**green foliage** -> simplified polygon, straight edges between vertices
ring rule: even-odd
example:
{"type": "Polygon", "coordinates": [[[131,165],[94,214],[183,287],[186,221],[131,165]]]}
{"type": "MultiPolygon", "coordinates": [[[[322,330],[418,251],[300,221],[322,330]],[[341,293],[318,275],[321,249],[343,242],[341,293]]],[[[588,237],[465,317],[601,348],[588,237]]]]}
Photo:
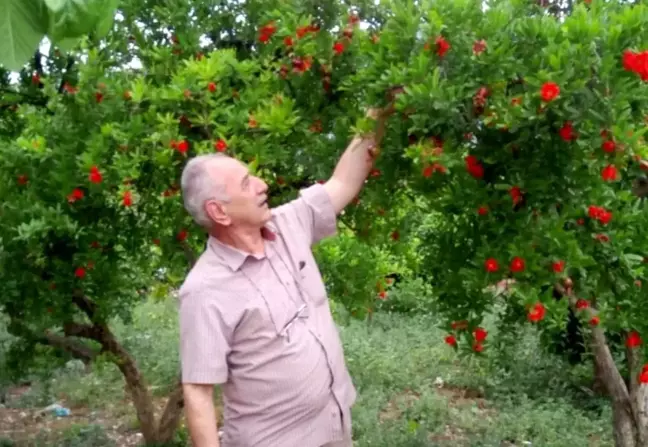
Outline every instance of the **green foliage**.
{"type": "Polygon", "coordinates": [[[357,238],[350,234],[343,233],[334,239],[325,240],[317,246],[315,252],[318,264],[321,270],[330,297],[343,306],[355,317],[362,318],[374,309],[381,287],[384,291],[384,277],[391,272],[393,265],[390,261],[389,254],[385,252],[381,246],[372,246],[364,243],[357,238]]]}
{"type": "Polygon", "coordinates": [[[433,294],[434,293],[430,285],[423,278],[415,278],[415,279],[396,284],[389,290],[388,299],[380,303],[379,310],[393,312],[403,313],[412,315],[417,314],[429,314],[435,311],[436,299],[433,294]]]}
{"type": "MultiPolygon", "coordinates": [[[[583,367],[572,368],[543,353],[536,330],[527,327],[520,336],[508,340],[489,357],[458,357],[442,340],[443,332],[435,315],[408,316],[399,314],[376,313],[371,324],[353,319],[339,328],[351,374],[359,391],[359,399],[353,410],[354,438],[358,446],[424,446],[435,445],[445,447],[500,446],[505,439],[518,445],[527,440],[535,445],[570,446],[610,445],[609,408],[581,390],[587,378],[591,379],[591,370],[587,370],[588,377],[583,377],[583,367]]],[[[173,299],[163,302],[146,301],[136,307],[132,324],[114,323],[121,338],[128,340],[130,352],[146,362],[142,369],[157,391],[174,382],[167,372],[177,367],[176,317],[173,299]]],[[[43,405],[26,397],[12,405],[42,407],[63,396],[70,407],[86,405],[106,421],[103,431],[109,431],[117,418],[132,417],[132,408],[123,405],[124,388],[120,377],[102,368],[93,368],[89,374],[81,368],[67,367],[54,373],[48,386],[36,379],[32,388],[47,388],[48,396],[43,405]]],[[[102,437],[100,428],[90,427],[83,434],[77,425],[59,435],[89,445],[92,431],[99,446],[102,437]]],[[[188,445],[185,426],[178,431],[177,446],[188,445]]],[[[47,441],[37,445],[68,445],[51,433],[47,441]]],[[[485,328],[493,331],[499,322],[491,316],[485,328]]]]}
{"type": "Polygon", "coordinates": [[[0,33],[5,37],[0,44],[0,64],[12,70],[19,70],[33,56],[45,35],[57,46],[63,49],[73,46],[78,39],[91,33],[100,38],[104,37],[111,29],[113,22],[113,17],[120,0],[4,0],[0,5],[0,33]]]}
{"type": "Polygon", "coordinates": [[[177,286],[187,271],[186,253],[202,249],[206,235],[187,217],[177,190],[181,171],[188,157],[221,150],[242,160],[269,184],[273,206],[295,197],[297,190],[328,177],[354,131],[370,128],[364,108],[385,105],[393,86],[401,86],[378,161],[360,197],[341,216],[342,239],[317,247],[330,291],[351,314],[359,317],[378,306],[397,311],[438,312],[449,321],[466,320],[467,330],[455,330],[464,353],[475,348],[472,330],[497,307],[501,335],[527,320],[536,305],[547,311],[534,323],[542,330],[562,330],[571,303],[552,297],[553,285],[571,277],[576,297],[589,300],[592,310],[576,312],[586,322],[595,312],[608,333],[623,334],[632,329],[648,334],[645,294],[647,285],[644,259],[648,253],[647,208],[630,190],[643,175],[638,159],[646,158],[644,111],[648,96],[643,80],[622,61],[625,50],[642,50],[648,41],[648,6],[610,2],[580,3],[561,21],[531,1],[493,1],[485,11],[477,0],[355,2],[350,8],[345,2],[251,1],[217,7],[200,0],[163,3],[146,0],[131,0],[120,5],[120,18],[111,25],[103,20],[114,2],[47,1],[47,15],[35,0],[18,7],[14,1],[3,6],[16,20],[0,22],[13,36],[21,22],[27,31],[2,57],[17,63],[42,30],[64,39],[63,28],[76,37],[94,30],[71,58],[52,48],[45,64],[38,57],[22,72],[19,84],[11,87],[4,72],[0,143],[0,263],[0,308],[10,317],[9,331],[33,343],[48,329],[60,335],[71,322],[127,320],[157,271],[165,272],[160,288],[177,286]],[[434,299],[424,288],[420,302],[415,288],[387,289],[380,279],[390,273],[417,273],[431,283],[434,299]],[[516,280],[509,293],[494,298],[489,286],[509,277],[516,280]],[[48,30],[37,29],[46,14],[48,30]],[[565,269],[551,267],[555,261],[565,261],[565,269]],[[376,296],[385,290],[388,300],[382,303],[376,296]],[[89,312],[83,303],[86,298],[95,305],[89,312]],[[498,267],[486,272],[486,261],[498,267]]]}

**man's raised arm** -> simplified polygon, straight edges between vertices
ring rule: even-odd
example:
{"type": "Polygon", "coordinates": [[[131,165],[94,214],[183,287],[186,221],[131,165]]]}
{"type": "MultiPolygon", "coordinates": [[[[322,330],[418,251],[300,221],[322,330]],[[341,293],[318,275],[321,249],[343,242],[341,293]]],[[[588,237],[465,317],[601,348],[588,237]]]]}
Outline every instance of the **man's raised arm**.
{"type": "Polygon", "coordinates": [[[378,147],[383,137],[385,122],[391,111],[387,109],[371,109],[367,112],[367,116],[376,120],[376,131],[366,136],[356,135],[340,158],[332,176],[324,185],[337,215],[340,213],[360,192],[368,175],[372,168],[374,160],[378,153],[378,147]]]}

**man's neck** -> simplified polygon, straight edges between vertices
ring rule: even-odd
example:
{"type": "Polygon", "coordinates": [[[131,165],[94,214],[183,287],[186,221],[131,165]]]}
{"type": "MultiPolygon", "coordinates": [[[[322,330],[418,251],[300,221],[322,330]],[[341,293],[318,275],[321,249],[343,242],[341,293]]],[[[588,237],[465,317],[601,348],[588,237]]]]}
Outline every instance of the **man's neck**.
{"type": "Polygon", "coordinates": [[[225,229],[218,231],[212,231],[210,234],[221,242],[225,244],[251,254],[263,254],[265,247],[261,229],[242,229],[225,229]]]}

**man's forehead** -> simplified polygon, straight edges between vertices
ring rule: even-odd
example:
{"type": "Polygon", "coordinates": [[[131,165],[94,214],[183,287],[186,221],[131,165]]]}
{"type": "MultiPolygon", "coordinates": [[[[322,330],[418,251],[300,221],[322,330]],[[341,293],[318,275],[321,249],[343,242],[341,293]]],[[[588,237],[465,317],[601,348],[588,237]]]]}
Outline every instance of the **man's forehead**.
{"type": "Polygon", "coordinates": [[[248,169],[242,162],[230,157],[221,157],[223,158],[214,159],[212,163],[212,170],[218,177],[228,181],[240,181],[240,179],[248,173],[248,169]]]}

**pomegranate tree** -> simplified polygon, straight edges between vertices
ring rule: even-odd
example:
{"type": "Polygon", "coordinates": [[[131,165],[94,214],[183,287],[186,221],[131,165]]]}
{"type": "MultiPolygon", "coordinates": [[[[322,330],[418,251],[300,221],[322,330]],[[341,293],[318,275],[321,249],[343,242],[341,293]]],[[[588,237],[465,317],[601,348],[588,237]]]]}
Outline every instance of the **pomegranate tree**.
{"type": "MultiPolygon", "coordinates": [[[[375,124],[364,116],[367,107],[393,106],[379,157],[362,193],[340,218],[341,227],[398,254],[417,232],[424,274],[434,280],[440,313],[448,320],[446,342],[462,352],[488,355],[491,338],[481,324],[483,315],[502,304],[509,321],[533,325],[543,332],[563,327],[570,311],[580,319],[613,407],[616,445],[634,447],[647,443],[645,346],[648,320],[642,300],[646,289],[644,257],[648,248],[647,212],[640,198],[645,192],[644,110],[646,105],[648,10],[645,6],[594,2],[577,4],[570,15],[559,20],[533,1],[497,2],[484,11],[481,2],[392,2],[387,8],[371,2],[328,2],[325,8],[304,1],[266,0],[215,6],[210,2],[191,0],[167,7],[148,0],[122,1],[112,29],[102,41],[91,33],[69,56],[53,45],[46,58],[37,51],[15,86],[3,78],[0,132],[0,187],[3,193],[0,286],[0,305],[11,321],[10,331],[24,339],[49,344],[87,361],[107,353],[124,374],[147,442],[164,442],[173,435],[183,401],[176,387],[162,416],[156,419],[148,387],[134,359],[113,335],[109,323],[116,316],[126,318],[159,267],[165,267],[166,282],[177,285],[205,243],[205,234],[184,213],[178,187],[181,170],[189,156],[216,151],[236,156],[267,181],[275,204],[295,196],[297,190],[328,177],[354,132],[370,131],[375,124]],[[413,209],[440,216],[434,231],[421,232],[409,218],[413,209]],[[622,335],[627,347],[622,360],[611,355],[607,337],[622,335]]],[[[363,273],[367,293],[343,297],[343,303],[359,317],[389,292],[363,273]]],[[[345,282],[336,277],[336,287],[343,296],[345,282]]],[[[378,267],[362,270],[377,275],[387,273],[378,267]]]]}

